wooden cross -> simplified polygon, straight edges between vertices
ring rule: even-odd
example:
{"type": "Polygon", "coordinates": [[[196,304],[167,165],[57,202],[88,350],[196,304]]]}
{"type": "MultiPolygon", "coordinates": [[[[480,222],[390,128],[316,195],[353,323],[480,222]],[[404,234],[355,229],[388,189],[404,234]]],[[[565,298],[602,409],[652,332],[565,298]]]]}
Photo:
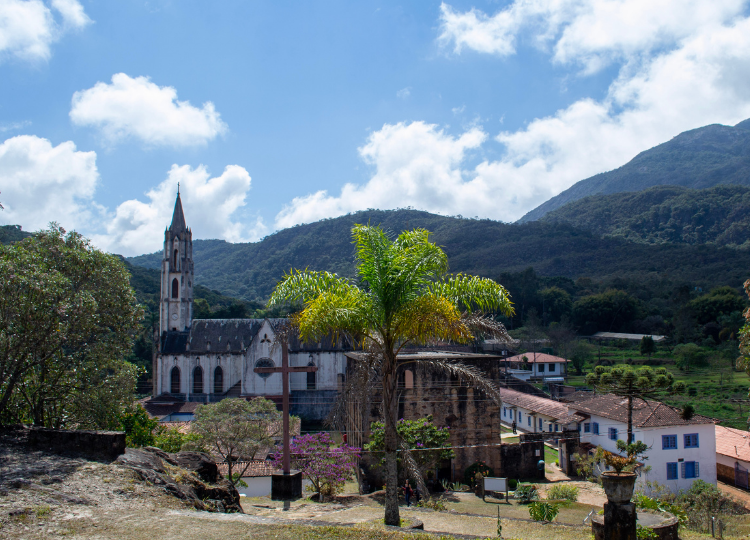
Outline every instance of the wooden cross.
{"type": "Polygon", "coordinates": [[[280,373],[282,377],[283,397],[282,395],[283,411],[283,474],[287,475],[290,474],[290,441],[289,418],[289,373],[308,372],[317,372],[317,366],[301,366],[295,367],[289,366],[288,345],[286,341],[282,341],[282,367],[258,367],[254,368],[254,373],[280,373]]]}

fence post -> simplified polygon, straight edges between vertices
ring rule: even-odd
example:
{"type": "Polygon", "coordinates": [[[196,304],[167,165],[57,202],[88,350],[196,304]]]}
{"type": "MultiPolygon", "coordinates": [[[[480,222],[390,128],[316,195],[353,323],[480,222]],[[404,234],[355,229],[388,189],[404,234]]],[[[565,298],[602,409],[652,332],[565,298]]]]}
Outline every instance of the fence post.
{"type": "Polygon", "coordinates": [[[711,520],[711,536],[714,537],[715,537],[715,517],[712,517],[711,520]]]}

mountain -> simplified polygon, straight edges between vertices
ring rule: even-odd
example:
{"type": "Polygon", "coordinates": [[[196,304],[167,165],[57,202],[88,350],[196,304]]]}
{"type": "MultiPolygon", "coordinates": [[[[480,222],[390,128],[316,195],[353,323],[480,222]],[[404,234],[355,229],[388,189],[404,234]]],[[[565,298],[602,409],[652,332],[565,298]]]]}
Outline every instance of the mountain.
{"type": "MultiPolygon", "coordinates": [[[[350,231],[354,223],[379,224],[394,232],[421,226],[431,231],[433,240],[446,250],[452,272],[464,272],[495,278],[503,272],[517,272],[532,266],[539,275],[600,279],[611,277],[663,277],[705,288],[727,284],[737,287],[746,279],[750,262],[750,253],[718,246],[677,244],[651,245],[606,237],[562,223],[533,222],[525,224],[506,224],[494,221],[446,217],[415,210],[378,211],[372,210],[285,229],[254,243],[231,244],[220,240],[196,240],[193,244],[196,282],[229,296],[249,300],[267,299],[280,278],[292,268],[332,271],[344,276],[353,276],[354,252],[350,231]]],[[[160,268],[161,252],[127,259],[132,264],[156,269],[160,268]]]]}
{"type": "Polygon", "coordinates": [[[748,250],[750,246],[750,187],[734,185],[722,185],[700,190],[674,186],[657,186],[643,191],[593,195],[567,204],[544,215],[539,221],[551,224],[564,223],[602,235],[624,239],[633,242],[653,244],[678,243],[695,245],[710,244],[748,250]]]}
{"type": "Polygon", "coordinates": [[[676,185],[696,189],[702,189],[719,185],[732,184],[750,186],[750,118],[734,126],[711,125],[681,133],[669,141],[641,153],[622,167],[580,181],[561,193],[545,202],[521,218],[520,223],[538,220],[548,213],[566,204],[591,195],[641,191],[659,185],[676,185]]]}
{"type": "Polygon", "coordinates": [[[6,244],[22,240],[32,235],[33,234],[22,230],[21,225],[5,225],[0,227],[0,244],[6,244]]]}

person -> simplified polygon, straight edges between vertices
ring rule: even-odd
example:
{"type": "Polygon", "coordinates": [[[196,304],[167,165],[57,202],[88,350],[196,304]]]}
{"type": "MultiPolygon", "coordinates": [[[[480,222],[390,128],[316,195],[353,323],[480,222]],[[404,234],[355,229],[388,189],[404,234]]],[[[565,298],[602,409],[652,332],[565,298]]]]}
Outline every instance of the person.
{"type": "Polygon", "coordinates": [[[515,420],[512,423],[512,433],[515,434],[517,433],[517,424],[515,420]]]}
{"type": "Polygon", "coordinates": [[[404,487],[404,495],[407,507],[410,507],[410,502],[412,493],[412,489],[411,488],[408,480],[406,480],[404,487]]]}

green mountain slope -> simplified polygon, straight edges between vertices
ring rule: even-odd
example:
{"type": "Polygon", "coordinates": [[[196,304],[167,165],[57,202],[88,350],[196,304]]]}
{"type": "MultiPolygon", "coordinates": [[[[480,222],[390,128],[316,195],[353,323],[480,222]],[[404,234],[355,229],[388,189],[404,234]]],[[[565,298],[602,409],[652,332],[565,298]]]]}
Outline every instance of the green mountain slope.
{"type": "MultiPolygon", "coordinates": [[[[256,243],[232,244],[216,240],[196,240],[193,247],[196,282],[229,296],[250,300],[267,298],[279,279],[291,268],[325,269],[347,276],[352,276],[354,252],[349,231],[354,223],[382,224],[386,228],[397,232],[408,228],[423,227],[433,232],[433,240],[445,248],[453,272],[466,272],[494,278],[505,272],[519,271],[532,266],[542,276],[588,277],[598,279],[616,276],[627,277],[652,275],[707,288],[728,283],[736,287],[744,281],[750,265],[750,253],[716,246],[667,244],[658,246],[629,242],[616,238],[608,238],[561,223],[506,224],[489,220],[474,220],[439,216],[415,210],[368,211],[283,230],[256,243]]],[[[160,264],[161,252],[128,259],[131,263],[156,269],[160,264]]]]}
{"type": "Polygon", "coordinates": [[[14,242],[23,240],[23,239],[32,235],[33,234],[22,230],[21,225],[5,225],[0,227],[0,244],[6,244],[14,242]]]}
{"type": "Polygon", "coordinates": [[[750,250],[750,187],[723,185],[701,190],[690,189],[678,186],[658,186],[642,191],[590,196],[567,204],[543,216],[540,220],[547,223],[564,223],[600,234],[635,242],[655,244],[671,243],[698,244],[710,244],[750,250]]]}
{"type": "Polygon", "coordinates": [[[521,223],[537,220],[568,203],[591,195],[641,191],[659,185],[675,185],[697,189],[729,184],[750,186],[750,118],[734,126],[712,125],[681,133],[669,141],[639,154],[632,160],[620,168],[579,181],[571,187],[532,210],[520,219],[521,223]]]}

